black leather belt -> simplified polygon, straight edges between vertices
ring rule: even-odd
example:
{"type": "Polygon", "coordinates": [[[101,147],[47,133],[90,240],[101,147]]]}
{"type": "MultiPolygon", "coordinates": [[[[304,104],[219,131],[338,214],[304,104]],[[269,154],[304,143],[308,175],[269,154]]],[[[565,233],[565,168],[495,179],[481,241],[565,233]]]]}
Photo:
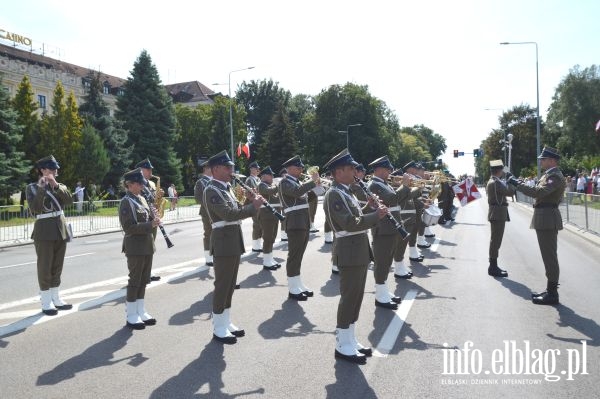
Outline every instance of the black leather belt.
{"type": "Polygon", "coordinates": [[[536,208],[558,208],[558,205],[549,203],[540,203],[538,204],[534,204],[533,207],[536,208]]]}

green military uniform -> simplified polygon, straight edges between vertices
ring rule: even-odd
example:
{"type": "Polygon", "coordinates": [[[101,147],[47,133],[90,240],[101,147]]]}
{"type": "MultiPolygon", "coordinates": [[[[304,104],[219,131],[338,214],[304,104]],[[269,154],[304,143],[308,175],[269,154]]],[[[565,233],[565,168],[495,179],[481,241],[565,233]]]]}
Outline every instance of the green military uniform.
{"type": "MultiPolygon", "coordinates": [[[[68,229],[64,215],[64,207],[73,204],[73,198],[69,189],[63,183],[58,183],[58,187],[53,187],[41,180],[37,183],[30,183],[26,189],[26,196],[30,212],[36,219],[31,237],[34,241],[37,258],[37,274],[42,300],[42,311],[48,315],[56,315],[57,309],[62,310],[69,309],[73,306],[63,303],[59,296],[58,288],[61,283],[61,278],[66,250],[66,244],[69,237],[68,229]]],[[[37,161],[36,165],[42,177],[42,169],[58,170],[59,166],[53,156],[48,156],[37,161]]]]}
{"type": "MultiPolygon", "coordinates": [[[[552,167],[543,174],[535,187],[529,187],[520,183],[515,189],[535,199],[533,216],[530,228],[535,229],[547,277],[547,291],[533,296],[533,302],[539,304],[551,304],[558,303],[558,294],[557,290],[560,272],[557,254],[557,232],[563,228],[562,217],[558,207],[563,198],[567,181],[558,167],[552,167]]],[[[559,159],[558,151],[552,148],[545,147],[538,158],[550,158],[559,159]]]]}
{"type": "MultiPolygon", "coordinates": [[[[282,265],[273,260],[273,245],[278,232],[279,220],[268,208],[262,206],[258,213],[258,220],[261,226],[263,242],[262,251],[263,249],[263,268],[270,270],[275,270],[282,265]]],[[[270,204],[272,208],[280,212],[281,210],[281,205],[278,194],[278,186],[270,185],[263,181],[258,184],[257,190],[259,194],[270,204]]],[[[273,171],[269,166],[259,172],[259,176],[266,174],[273,175],[273,171]]]]}
{"type": "MultiPolygon", "coordinates": [[[[252,217],[252,238],[253,242],[252,249],[255,252],[262,252],[260,241],[263,235],[261,224],[258,219],[258,213],[252,217]]],[[[256,189],[261,181],[258,176],[250,175],[245,180],[245,184],[252,189],[256,189]]],[[[252,162],[248,167],[261,170],[257,162],[252,162]]],[[[246,200],[245,204],[249,204],[251,201],[246,200]]]]}
{"type": "MultiPolygon", "coordinates": [[[[362,364],[366,362],[365,354],[369,357],[372,353],[371,349],[363,347],[356,339],[355,332],[355,325],[358,319],[366,282],[368,266],[372,258],[372,254],[367,233],[369,228],[374,227],[380,218],[377,213],[364,214],[357,199],[350,191],[350,187],[335,181],[325,195],[323,205],[326,217],[336,235],[336,243],[335,262],[338,266],[340,278],[340,300],[337,312],[337,333],[336,357],[362,364]]],[[[357,165],[348,152],[344,150],[333,158],[326,166],[331,170],[348,165],[357,165]]]]}
{"type": "MultiPolygon", "coordinates": [[[[392,309],[397,309],[397,305],[400,301],[400,298],[393,295],[387,290],[386,281],[392,264],[394,251],[401,237],[394,224],[387,217],[379,220],[376,226],[371,230],[373,239],[374,266],[374,270],[376,297],[375,304],[377,306],[392,309]]],[[[382,203],[387,206],[395,220],[400,222],[402,220],[399,203],[403,201],[407,195],[406,191],[401,189],[395,190],[385,181],[374,175],[370,181],[368,187],[370,192],[377,196],[382,203]]],[[[390,170],[394,169],[386,155],[370,163],[369,166],[374,170],[379,167],[384,167],[390,170]]]]}
{"type": "Polygon", "coordinates": [[[315,192],[314,190],[315,189],[311,190],[307,193],[307,198],[309,206],[310,231],[311,232],[316,232],[319,230],[314,226],[314,222],[318,205],[318,196],[315,192]]]}
{"type": "MultiPolygon", "coordinates": [[[[302,259],[308,243],[310,223],[307,193],[317,185],[313,180],[303,183],[289,174],[279,182],[278,186],[279,190],[279,196],[286,219],[286,231],[288,239],[288,255],[286,265],[286,269],[288,280],[288,288],[290,289],[289,298],[299,300],[306,300],[308,296],[312,296],[313,292],[309,290],[302,284],[300,276],[302,259]]],[[[283,167],[293,166],[304,167],[299,156],[296,156],[283,163],[283,167]]]]}
{"type": "Polygon", "coordinates": [[[212,178],[206,175],[202,175],[197,181],[194,188],[194,195],[196,203],[200,204],[200,209],[199,213],[201,217],[203,225],[203,246],[205,253],[206,264],[209,266],[213,266],[213,261],[209,251],[210,245],[210,238],[212,230],[210,219],[207,212],[207,208],[203,201],[203,196],[204,190],[211,180],[212,178]]]}
{"type": "Polygon", "coordinates": [[[489,208],[488,211],[488,219],[491,231],[489,249],[489,257],[490,265],[488,269],[488,274],[497,277],[507,277],[508,273],[498,267],[497,260],[499,253],[499,249],[501,245],[505,228],[505,223],[510,220],[506,197],[514,195],[515,191],[514,187],[508,185],[498,177],[493,175],[495,169],[503,167],[502,161],[497,160],[489,162],[492,169],[492,175],[487,183],[486,190],[489,208]]]}
{"type": "Polygon", "coordinates": [[[124,233],[122,245],[122,252],[126,254],[129,276],[126,292],[127,326],[136,329],[143,329],[147,325],[156,325],[156,320],[145,311],[145,294],[146,286],[150,279],[153,257],[155,250],[153,231],[154,227],[152,222],[154,217],[146,200],[142,195],[136,195],[129,190],[129,184],[139,183],[141,188],[145,181],[140,168],[126,173],[123,177],[128,190],[127,194],[121,199],[119,209],[119,221],[124,233]]]}
{"type": "MultiPolygon", "coordinates": [[[[415,208],[416,200],[420,196],[420,188],[412,188],[402,185],[397,189],[404,194],[399,203],[401,210],[400,212],[405,229],[412,233],[408,240],[398,239],[394,251],[394,276],[397,278],[411,278],[413,273],[408,270],[404,264],[404,259],[407,246],[411,244],[411,240],[417,235],[417,224],[418,214],[415,208]]],[[[419,256],[413,257],[409,255],[409,259],[420,262],[423,259],[419,256]]],[[[414,241],[412,241],[412,249],[417,250],[414,246],[414,241]]]]}

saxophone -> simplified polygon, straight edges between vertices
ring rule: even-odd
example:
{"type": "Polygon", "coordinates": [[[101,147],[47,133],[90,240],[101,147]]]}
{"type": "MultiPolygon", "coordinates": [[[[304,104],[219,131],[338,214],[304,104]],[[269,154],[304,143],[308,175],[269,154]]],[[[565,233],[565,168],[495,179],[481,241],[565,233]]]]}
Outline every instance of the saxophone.
{"type": "Polygon", "coordinates": [[[164,197],[164,191],[161,187],[160,182],[160,177],[155,175],[151,175],[149,179],[154,179],[156,182],[156,189],[154,197],[154,205],[158,212],[160,218],[163,218],[167,201],[164,197]]]}

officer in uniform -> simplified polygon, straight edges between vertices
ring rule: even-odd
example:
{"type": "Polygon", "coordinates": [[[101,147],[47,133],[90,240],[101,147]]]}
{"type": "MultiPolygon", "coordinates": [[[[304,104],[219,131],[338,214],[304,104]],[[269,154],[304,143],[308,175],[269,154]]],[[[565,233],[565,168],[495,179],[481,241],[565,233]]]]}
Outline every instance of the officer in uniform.
{"type": "MultiPolygon", "coordinates": [[[[261,229],[261,225],[258,219],[258,214],[252,217],[252,252],[262,252],[262,245],[261,240],[263,233],[261,229]]],[[[248,186],[253,189],[257,189],[258,186],[261,180],[259,176],[260,168],[259,164],[255,161],[249,164],[250,175],[246,178],[245,183],[248,186]]],[[[248,204],[252,201],[246,199],[246,204],[248,204]]]]}
{"type": "MultiPolygon", "coordinates": [[[[135,165],[136,168],[141,168],[142,173],[145,180],[144,185],[143,191],[146,193],[145,198],[151,199],[152,204],[147,204],[150,206],[155,205],[156,207],[155,201],[157,193],[157,190],[162,190],[162,187],[157,187],[154,181],[150,180],[153,175],[153,167],[148,157],[135,165]]],[[[149,282],[154,281],[160,280],[160,276],[151,274],[149,278],[149,282]]],[[[157,227],[153,227],[153,237],[155,240],[157,233],[157,227]]],[[[160,212],[160,209],[156,209],[157,212],[160,212]]]]}
{"type": "MultiPolygon", "coordinates": [[[[438,207],[442,210],[443,214],[441,218],[439,219],[438,224],[443,225],[449,221],[454,221],[454,218],[452,216],[453,202],[455,195],[450,182],[442,182],[441,185],[441,193],[438,199],[438,207]]],[[[451,177],[447,169],[444,169],[443,172],[446,176],[451,177]]]]}
{"type": "Polygon", "coordinates": [[[563,228],[562,219],[558,206],[563,197],[566,186],[566,180],[558,166],[560,155],[556,149],[545,146],[538,158],[541,164],[541,168],[546,170],[535,187],[529,187],[513,177],[509,178],[509,183],[517,186],[516,190],[534,198],[534,209],[531,227],[536,230],[537,238],[546,272],[547,282],[547,291],[532,294],[532,300],[534,304],[550,305],[559,303],[558,286],[560,272],[557,254],[557,232],[563,228]]]}
{"type": "Polygon", "coordinates": [[[504,166],[502,160],[493,160],[489,162],[491,175],[486,187],[487,198],[489,207],[488,214],[488,220],[490,223],[491,234],[489,248],[489,260],[488,275],[496,277],[508,277],[508,273],[499,267],[497,260],[505,228],[505,223],[510,220],[508,209],[507,196],[513,196],[515,192],[514,187],[506,184],[502,179],[504,166]]]}
{"type": "MultiPolygon", "coordinates": [[[[335,255],[340,277],[340,299],[337,314],[335,357],[355,363],[366,364],[366,357],[372,355],[372,350],[363,346],[357,341],[355,327],[358,319],[366,282],[368,265],[372,258],[371,250],[367,233],[369,228],[374,227],[380,219],[385,216],[387,209],[383,206],[371,213],[364,214],[356,198],[350,190],[350,185],[354,183],[355,168],[357,164],[346,149],[330,159],[324,168],[331,171],[334,182],[325,195],[323,205],[326,217],[335,232],[337,250],[335,255]]],[[[370,205],[375,206],[371,201],[370,205]]]]}
{"type": "MultiPolygon", "coordinates": [[[[374,260],[375,294],[375,306],[396,310],[402,298],[394,296],[387,288],[386,281],[392,264],[394,251],[397,245],[397,241],[402,239],[394,225],[389,219],[385,218],[380,220],[376,226],[372,229],[374,260]]],[[[400,189],[396,191],[388,184],[387,179],[394,168],[387,155],[375,160],[368,165],[373,169],[373,175],[368,186],[370,192],[378,196],[380,200],[389,210],[394,218],[401,223],[400,207],[399,203],[405,200],[406,195],[406,191],[400,189]]],[[[406,187],[409,184],[408,175],[403,180],[406,187]]]]}
{"type": "Polygon", "coordinates": [[[283,163],[288,173],[281,181],[278,186],[279,190],[279,196],[286,218],[286,231],[288,239],[288,254],[286,268],[288,280],[289,298],[300,301],[306,301],[308,296],[313,297],[314,292],[308,289],[302,282],[300,274],[302,259],[308,243],[310,223],[308,205],[307,192],[314,188],[319,181],[319,173],[313,172],[311,176],[311,180],[303,183],[299,182],[304,166],[300,158],[296,155],[283,163]]]}
{"type": "Polygon", "coordinates": [[[212,230],[211,223],[207,213],[206,205],[203,202],[203,194],[204,190],[212,178],[212,173],[207,159],[204,159],[199,162],[202,169],[202,173],[200,177],[197,181],[194,188],[194,195],[196,203],[200,204],[200,215],[202,220],[204,233],[203,238],[203,244],[205,260],[207,266],[213,266],[213,259],[209,252],[210,244],[210,237],[212,230]]]}
{"type": "MultiPolygon", "coordinates": [[[[423,248],[427,249],[431,247],[431,245],[424,237],[432,237],[431,233],[428,229],[423,220],[424,211],[429,207],[430,202],[428,198],[430,188],[420,187],[421,196],[415,199],[417,214],[416,222],[417,224],[416,239],[417,248],[423,248]]],[[[425,168],[422,163],[416,163],[416,177],[425,180],[425,168]]]]}
{"type": "Polygon", "coordinates": [[[59,289],[66,250],[66,243],[71,239],[64,215],[64,207],[73,204],[73,198],[69,189],[63,184],[57,182],[58,170],[60,166],[54,157],[50,155],[37,161],[36,166],[39,177],[38,182],[29,184],[26,189],[26,196],[30,212],[34,215],[36,219],[31,237],[34,241],[37,258],[37,273],[40,290],[42,312],[47,315],[52,316],[57,314],[57,310],[66,310],[71,309],[73,305],[63,302],[60,296],[59,289]]]}
{"type": "Polygon", "coordinates": [[[252,203],[243,206],[237,201],[230,185],[232,177],[234,164],[225,150],[209,158],[208,163],[212,171],[213,178],[204,190],[204,200],[212,226],[210,250],[213,257],[215,278],[214,282],[213,309],[213,337],[216,341],[228,344],[237,343],[237,338],[245,335],[244,330],[238,328],[231,321],[230,312],[241,256],[245,252],[241,224],[241,220],[256,214],[263,202],[263,198],[252,191],[245,193],[252,203]]]}
{"type": "MultiPolygon", "coordinates": [[[[273,246],[277,233],[279,225],[279,219],[268,209],[263,205],[258,213],[258,219],[262,233],[263,242],[262,246],[263,256],[263,269],[273,271],[282,266],[273,259],[273,246]]],[[[260,171],[258,175],[261,181],[258,185],[257,190],[260,195],[267,200],[274,209],[281,211],[281,206],[278,195],[278,187],[273,184],[274,173],[269,165],[260,171]]]]}
{"type": "Polygon", "coordinates": [[[153,232],[161,222],[151,211],[147,202],[141,194],[145,184],[145,180],[140,167],[128,172],[123,176],[126,194],[120,201],[119,212],[119,219],[124,235],[122,246],[122,252],[126,254],[129,276],[126,292],[126,325],[133,329],[143,329],[148,325],[155,325],[157,320],[145,311],[145,292],[150,276],[155,248],[153,232]]]}

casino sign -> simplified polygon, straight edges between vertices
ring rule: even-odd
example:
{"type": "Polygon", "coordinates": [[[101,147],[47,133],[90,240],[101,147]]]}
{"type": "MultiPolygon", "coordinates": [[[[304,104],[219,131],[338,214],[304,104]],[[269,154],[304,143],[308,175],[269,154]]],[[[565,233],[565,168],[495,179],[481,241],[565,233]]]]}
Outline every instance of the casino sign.
{"type": "Polygon", "coordinates": [[[9,32],[1,28],[0,29],[0,38],[12,41],[13,42],[18,44],[22,44],[27,46],[31,46],[32,45],[32,41],[30,38],[14,33],[9,32]]]}

